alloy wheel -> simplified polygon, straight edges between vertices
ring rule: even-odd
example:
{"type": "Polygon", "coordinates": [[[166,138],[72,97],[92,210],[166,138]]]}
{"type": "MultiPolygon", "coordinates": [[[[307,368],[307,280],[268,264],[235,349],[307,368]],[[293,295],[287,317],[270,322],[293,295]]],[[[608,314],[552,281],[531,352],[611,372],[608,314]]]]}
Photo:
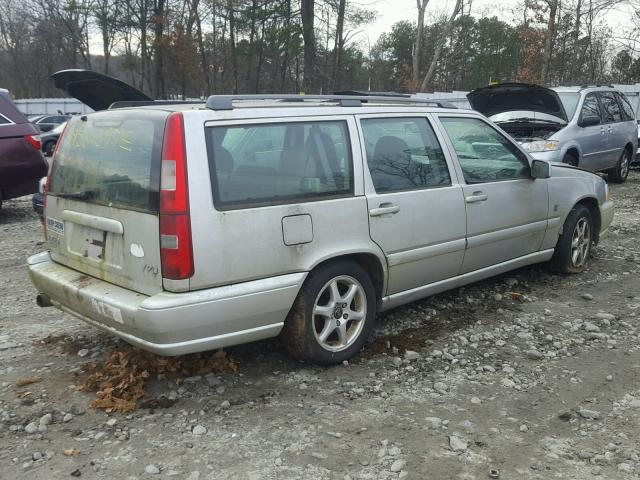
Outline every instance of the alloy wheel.
{"type": "Polygon", "coordinates": [[[335,277],[326,283],[320,291],[313,306],[313,331],[316,339],[324,349],[334,352],[342,351],[352,345],[357,339],[363,329],[367,313],[367,304],[365,290],[359,282],[351,276],[344,275],[335,277]]]}
{"type": "Polygon", "coordinates": [[[588,219],[584,217],[581,217],[576,224],[572,235],[571,250],[571,260],[573,267],[578,268],[584,267],[588,259],[591,245],[591,228],[588,219]]]}

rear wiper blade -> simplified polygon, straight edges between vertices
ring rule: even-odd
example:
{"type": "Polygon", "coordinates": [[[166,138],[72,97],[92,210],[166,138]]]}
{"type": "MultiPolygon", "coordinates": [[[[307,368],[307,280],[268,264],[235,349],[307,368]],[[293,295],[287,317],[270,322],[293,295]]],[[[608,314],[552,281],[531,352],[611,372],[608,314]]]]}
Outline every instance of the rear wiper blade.
{"type": "Polygon", "coordinates": [[[61,198],[70,199],[87,200],[96,196],[97,192],[96,190],[83,190],[85,191],[72,192],[68,192],[54,193],[53,195],[57,196],[61,198]]]}

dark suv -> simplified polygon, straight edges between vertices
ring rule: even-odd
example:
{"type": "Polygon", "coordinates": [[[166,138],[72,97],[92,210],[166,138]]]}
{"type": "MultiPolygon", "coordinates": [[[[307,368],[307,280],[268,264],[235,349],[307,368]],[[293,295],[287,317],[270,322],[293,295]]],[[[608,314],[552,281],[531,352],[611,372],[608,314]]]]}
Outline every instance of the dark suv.
{"type": "Polygon", "coordinates": [[[14,198],[33,193],[38,191],[38,181],[47,174],[48,168],[40,150],[40,140],[38,130],[17,108],[12,102],[7,90],[0,89],[0,207],[3,200],[14,198]]]}

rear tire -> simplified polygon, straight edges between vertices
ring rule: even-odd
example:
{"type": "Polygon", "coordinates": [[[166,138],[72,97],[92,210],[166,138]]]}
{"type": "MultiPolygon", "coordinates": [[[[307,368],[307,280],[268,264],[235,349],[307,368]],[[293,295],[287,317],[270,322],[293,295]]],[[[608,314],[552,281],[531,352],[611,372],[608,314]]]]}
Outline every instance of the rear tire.
{"type": "Polygon", "coordinates": [[[593,243],[593,220],[590,212],[584,205],[576,205],[570,212],[564,224],[563,229],[556,246],[555,251],[550,263],[553,270],[565,273],[579,273],[585,270],[588,264],[593,243]]]}
{"type": "Polygon", "coordinates": [[[376,311],[376,296],[373,284],[367,272],[358,263],[351,261],[338,261],[322,265],[309,273],[290,311],[281,334],[281,341],[290,354],[299,359],[321,365],[329,365],[338,364],[352,357],[362,349],[373,328],[376,311]]]}
{"type": "Polygon", "coordinates": [[[629,172],[629,168],[632,160],[631,156],[632,156],[631,152],[629,148],[625,148],[618,161],[615,167],[607,171],[608,176],[608,180],[613,183],[622,183],[626,181],[629,172]]]}
{"type": "Polygon", "coordinates": [[[44,155],[48,157],[52,156],[54,149],[55,149],[56,141],[47,141],[43,146],[42,150],[44,155]]]}

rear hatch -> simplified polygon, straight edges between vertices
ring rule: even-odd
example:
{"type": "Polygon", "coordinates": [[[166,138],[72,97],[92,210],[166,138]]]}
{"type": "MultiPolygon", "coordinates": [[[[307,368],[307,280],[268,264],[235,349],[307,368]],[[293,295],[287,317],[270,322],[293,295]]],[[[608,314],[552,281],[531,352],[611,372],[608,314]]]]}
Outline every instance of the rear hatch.
{"type": "Polygon", "coordinates": [[[81,272],[144,294],[150,295],[162,290],[162,280],[159,232],[159,190],[163,133],[168,112],[142,109],[130,109],[99,112],[74,118],[69,121],[55,154],[48,189],[45,214],[48,242],[53,260],[81,272]]]}

